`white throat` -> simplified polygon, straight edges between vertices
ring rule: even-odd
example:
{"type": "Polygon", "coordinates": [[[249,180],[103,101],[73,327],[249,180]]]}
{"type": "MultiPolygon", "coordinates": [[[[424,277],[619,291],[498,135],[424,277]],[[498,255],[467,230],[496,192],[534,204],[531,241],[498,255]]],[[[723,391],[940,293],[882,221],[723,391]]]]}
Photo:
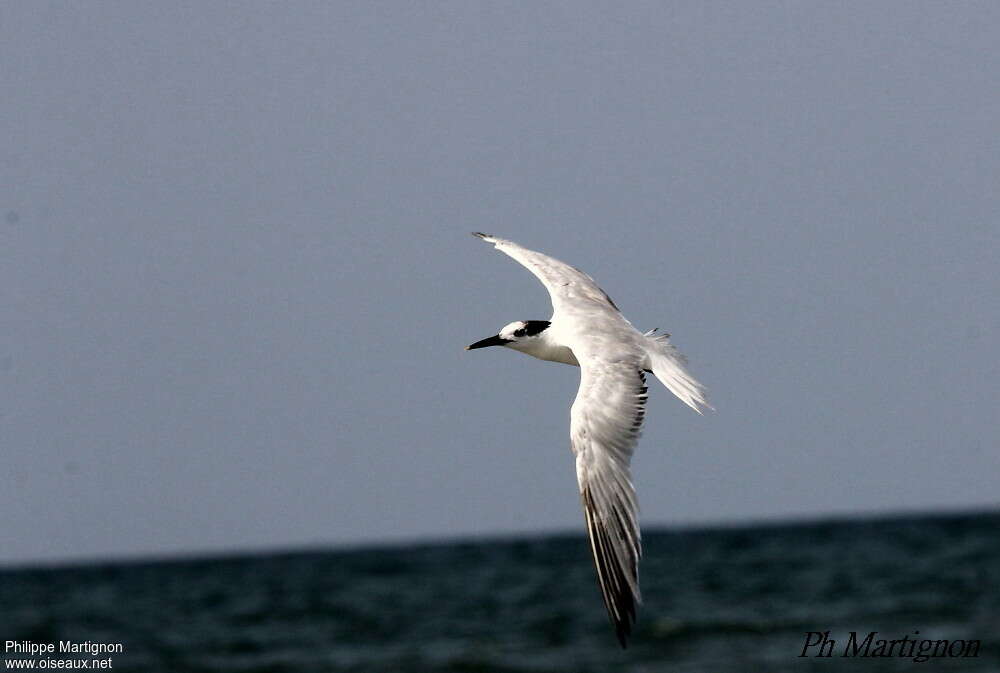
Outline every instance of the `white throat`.
{"type": "Polygon", "coordinates": [[[549,328],[536,337],[507,344],[505,346],[542,360],[557,362],[575,366],[580,366],[578,361],[571,349],[557,342],[553,339],[549,328]]]}

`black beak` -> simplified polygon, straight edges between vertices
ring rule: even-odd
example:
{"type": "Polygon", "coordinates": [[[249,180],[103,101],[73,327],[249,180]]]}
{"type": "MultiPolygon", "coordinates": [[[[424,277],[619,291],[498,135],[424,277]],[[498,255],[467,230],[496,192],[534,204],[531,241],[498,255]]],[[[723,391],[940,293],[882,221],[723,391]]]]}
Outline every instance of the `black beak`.
{"type": "Polygon", "coordinates": [[[477,342],[466,347],[466,350],[478,349],[491,346],[497,346],[509,343],[509,340],[503,339],[498,335],[496,335],[477,342]]]}

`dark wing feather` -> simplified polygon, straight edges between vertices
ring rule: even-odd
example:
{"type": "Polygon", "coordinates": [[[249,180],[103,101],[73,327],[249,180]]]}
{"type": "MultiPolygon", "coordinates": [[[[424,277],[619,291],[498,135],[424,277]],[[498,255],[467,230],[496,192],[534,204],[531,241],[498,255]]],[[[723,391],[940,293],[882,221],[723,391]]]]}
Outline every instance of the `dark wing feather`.
{"type": "Polygon", "coordinates": [[[629,471],[630,459],[640,434],[647,395],[644,374],[637,366],[625,363],[612,363],[589,360],[582,365],[581,386],[572,410],[571,435],[582,501],[600,588],[609,617],[622,647],[626,646],[641,598],[638,577],[638,563],[641,556],[641,537],[637,519],[638,509],[629,471]]]}

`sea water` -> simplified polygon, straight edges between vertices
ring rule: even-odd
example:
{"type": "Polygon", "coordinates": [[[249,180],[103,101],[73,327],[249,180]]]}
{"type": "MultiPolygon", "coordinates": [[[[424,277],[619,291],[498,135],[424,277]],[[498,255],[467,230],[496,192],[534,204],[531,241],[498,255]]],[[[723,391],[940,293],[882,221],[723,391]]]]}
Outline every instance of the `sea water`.
{"type": "Polygon", "coordinates": [[[187,671],[278,672],[512,672],[697,671],[1000,671],[1000,513],[979,513],[644,532],[644,555],[640,572],[644,602],[627,650],[620,649],[601,602],[586,538],[581,534],[149,562],[122,562],[0,569],[0,638],[5,644],[4,669],[40,662],[106,661],[112,670],[181,673],[187,671]],[[979,648],[917,662],[898,642],[890,656],[876,649],[877,640],[977,642],[979,648]],[[874,631],[867,653],[846,651],[853,632],[856,645],[874,631]],[[32,644],[53,646],[50,653],[17,651],[32,644]],[[807,646],[822,634],[829,647],[807,646]]]}

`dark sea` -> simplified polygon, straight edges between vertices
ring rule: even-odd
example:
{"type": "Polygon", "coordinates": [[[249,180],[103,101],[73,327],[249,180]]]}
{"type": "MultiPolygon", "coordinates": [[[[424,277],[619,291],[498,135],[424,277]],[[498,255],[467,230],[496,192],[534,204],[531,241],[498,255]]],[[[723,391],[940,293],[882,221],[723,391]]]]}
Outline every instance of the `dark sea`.
{"type": "Polygon", "coordinates": [[[583,534],[148,562],[121,562],[0,570],[0,637],[5,643],[4,670],[34,659],[36,671],[66,661],[106,661],[115,670],[171,673],[220,671],[237,673],[380,672],[512,673],[802,671],[1000,671],[1000,512],[701,529],[645,531],[641,577],[644,601],[628,650],[620,649],[601,603],[587,542],[583,534]],[[979,641],[976,656],[941,657],[919,662],[912,656],[843,656],[852,631],[858,645],[873,630],[870,654],[878,639],[947,640],[955,654],[972,654],[972,641],[979,641]],[[59,642],[121,644],[122,653],[58,653],[59,642]],[[830,656],[800,656],[810,632],[828,632],[830,656]],[[12,651],[10,642],[53,645],[57,653],[32,656],[12,651]]]}

